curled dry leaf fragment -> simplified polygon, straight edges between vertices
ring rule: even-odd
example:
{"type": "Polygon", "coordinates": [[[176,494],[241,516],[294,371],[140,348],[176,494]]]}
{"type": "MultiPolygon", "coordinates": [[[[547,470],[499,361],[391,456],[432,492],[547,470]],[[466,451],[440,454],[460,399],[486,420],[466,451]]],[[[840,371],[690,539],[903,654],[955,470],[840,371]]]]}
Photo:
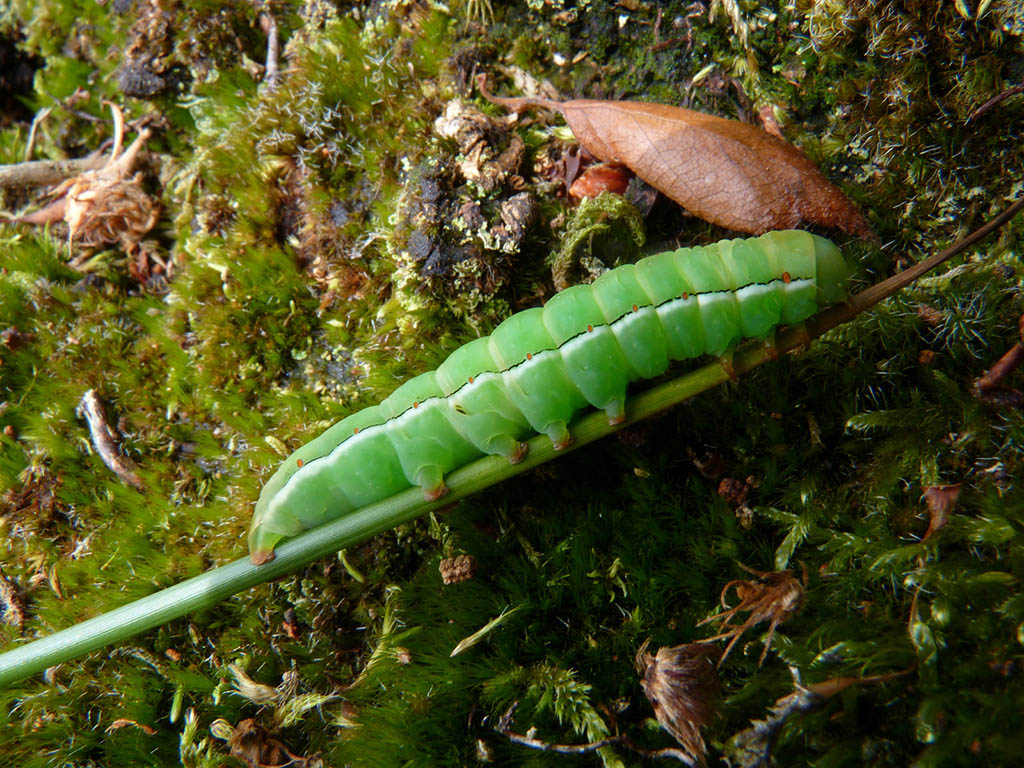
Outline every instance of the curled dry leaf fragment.
{"type": "Polygon", "coordinates": [[[143,731],[148,735],[155,735],[157,732],[155,728],[146,724],[127,718],[120,718],[115,720],[107,727],[106,732],[110,733],[128,726],[133,726],[143,731]]]}
{"type": "MultiPolygon", "coordinates": [[[[1006,386],[1003,381],[1024,362],[1024,343],[1017,343],[1008,351],[987,371],[976,381],[972,389],[972,394],[981,401],[997,407],[1019,407],[1024,406],[1024,394],[1019,390],[1006,386]]],[[[1024,314],[1019,320],[1021,340],[1024,341],[1024,314]]]]}
{"type": "Polygon", "coordinates": [[[929,511],[929,524],[923,539],[928,539],[947,524],[950,515],[955,506],[961,490],[961,484],[952,484],[926,487],[922,492],[929,511]]]}
{"type": "Polygon", "coordinates": [[[877,239],[868,222],[838,188],[831,184],[810,160],[794,146],[752,125],[669,105],[627,101],[573,100],[561,102],[537,98],[496,98],[487,91],[485,75],[479,75],[477,84],[486,99],[518,112],[535,106],[560,112],[582,146],[601,161],[624,164],[639,177],[698,217],[730,229],[755,234],[775,229],[797,228],[801,223],[814,223],[839,229],[872,240],[877,239]]]}
{"type": "Polygon", "coordinates": [[[602,163],[590,166],[572,183],[569,189],[570,196],[576,200],[595,197],[604,192],[610,192],[624,196],[633,175],[626,166],[616,163],[602,163]]]}
{"type": "Polygon", "coordinates": [[[661,648],[654,654],[647,653],[646,641],[636,655],[636,664],[644,693],[650,701],[661,726],[674,737],[695,762],[704,765],[706,748],[700,729],[709,724],[716,711],[716,701],[719,685],[716,661],[720,654],[719,649],[700,643],[661,648]]]}
{"type": "Polygon", "coordinates": [[[777,626],[791,618],[798,611],[803,600],[807,583],[807,572],[804,568],[801,580],[796,578],[792,570],[761,572],[741,564],[741,568],[756,577],[751,580],[734,580],[726,584],[721,593],[720,602],[725,611],[701,621],[697,626],[713,622],[720,622],[720,628],[727,631],[701,641],[706,643],[728,638],[729,642],[719,661],[719,666],[727,658],[737,641],[747,630],[764,621],[770,620],[770,624],[762,653],[758,663],[763,663],[777,626]],[[730,625],[730,621],[738,612],[749,612],[748,618],[740,625],[730,625]],[[729,608],[726,597],[730,589],[734,590],[740,601],[735,607],[729,608]]]}

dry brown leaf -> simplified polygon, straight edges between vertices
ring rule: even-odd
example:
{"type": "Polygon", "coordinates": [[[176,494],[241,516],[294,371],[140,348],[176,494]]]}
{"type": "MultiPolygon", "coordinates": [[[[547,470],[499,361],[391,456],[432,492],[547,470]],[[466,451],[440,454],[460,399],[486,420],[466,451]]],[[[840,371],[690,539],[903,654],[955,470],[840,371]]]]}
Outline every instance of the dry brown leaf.
{"type": "Polygon", "coordinates": [[[697,216],[725,228],[755,234],[775,229],[795,228],[803,222],[832,227],[873,240],[877,238],[864,217],[841,191],[829,182],[804,154],[783,140],[749,124],[668,105],[626,101],[574,100],[560,102],[536,98],[499,98],[488,94],[483,74],[477,80],[484,97],[518,112],[535,106],[560,111],[581,145],[601,161],[620,163],[630,168],[637,176],[697,216]]]}
{"type": "Polygon", "coordinates": [[[955,484],[930,486],[923,489],[923,495],[929,511],[929,524],[922,540],[927,540],[945,526],[957,502],[961,489],[961,484],[955,484]]]}
{"type": "Polygon", "coordinates": [[[569,189],[569,195],[575,200],[597,197],[604,192],[610,192],[621,195],[625,195],[633,174],[623,165],[615,163],[594,164],[588,168],[577,178],[572,183],[569,189]]]}

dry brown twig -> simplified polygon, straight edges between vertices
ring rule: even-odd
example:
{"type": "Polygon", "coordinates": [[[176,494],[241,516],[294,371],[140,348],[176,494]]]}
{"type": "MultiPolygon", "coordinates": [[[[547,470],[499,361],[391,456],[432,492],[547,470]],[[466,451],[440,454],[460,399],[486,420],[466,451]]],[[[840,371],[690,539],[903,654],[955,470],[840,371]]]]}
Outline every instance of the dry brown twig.
{"type": "Polygon", "coordinates": [[[547,742],[535,737],[532,728],[526,735],[517,733],[512,730],[513,715],[519,703],[515,701],[500,719],[494,730],[514,743],[536,750],[564,754],[580,755],[592,753],[609,746],[621,746],[641,756],[653,759],[674,759],[694,768],[698,763],[687,753],[682,750],[671,748],[652,750],[643,749],[635,744],[627,737],[621,734],[595,741],[581,744],[568,744],[547,742]]]}
{"type": "Polygon", "coordinates": [[[1024,364],[1024,314],[1019,321],[1020,334],[1022,342],[1014,345],[987,371],[973,384],[972,393],[974,397],[990,405],[998,407],[1021,407],[1024,403],[1024,394],[1019,390],[1011,388],[1004,383],[1008,376],[1024,364]]]}
{"type": "Polygon", "coordinates": [[[808,578],[806,568],[802,566],[802,579],[797,579],[792,570],[761,572],[741,564],[741,568],[756,577],[751,580],[734,580],[726,584],[721,593],[720,600],[725,612],[704,619],[697,626],[713,622],[720,622],[720,628],[729,630],[700,642],[708,643],[727,638],[731,638],[718,663],[719,668],[742,635],[749,629],[762,622],[771,620],[759,663],[763,663],[777,627],[792,617],[799,609],[804,596],[808,578]],[[726,597],[730,589],[734,589],[740,602],[735,607],[729,608],[726,597]],[[738,612],[749,612],[748,618],[740,625],[730,625],[730,621],[738,612]]]}
{"type": "Polygon", "coordinates": [[[267,36],[267,50],[264,81],[268,91],[274,90],[278,84],[279,78],[278,58],[279,54],[279,34],[275,16],[268,10],[264,9],[259,12],[259,20],[261,28],[267,36]]]}
{"type": "Polygon", "coordinates": [[[103,404],[94,390],[90,389],[83,395],[78,408],[79,414],[84,417],[88,425],[92,444],[107,467],[126,483],[140,490],[144,489],[144,484],[135,472],[136,466],[130,459],[122,455],[117,446],[115,433],[108,423],[104,411],[103,404]]]}
{"type": "Polygon", "coordinates": [[[818,683],[805,686],[801,684],[798,669],[789,667],[794,679],[795,692],[777,700],[769,710],[769,718],[753,721],[751,727],[737,734],[730,740],[728,751],[731,765],[741,768],[758,768],[772,764],[772,751],[776,736],[789,718],[796,714],[802,714],[819,708],[829,699],[854,685],[867,684],[880,684],[908,674],[910,669],[896,672],[858,678],[852,677],[836,677],[818,683]]]}
{"type": "Polygon", "coordinates": [[[4,188],[40,186],[59,183],[71,177],[77,176],[89,171],[101,168],[108,162],[100,155],[96,154],[85,158],[75,159],[29,161],[0,166],[0,187],[4,188]]]}

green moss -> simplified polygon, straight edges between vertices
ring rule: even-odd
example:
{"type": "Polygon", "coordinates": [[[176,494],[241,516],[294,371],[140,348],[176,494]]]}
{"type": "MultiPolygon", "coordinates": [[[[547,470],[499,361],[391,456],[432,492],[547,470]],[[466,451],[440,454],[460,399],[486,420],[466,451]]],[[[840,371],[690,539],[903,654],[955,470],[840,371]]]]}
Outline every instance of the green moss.
{"type": "MultiPolygon", "coordinates": [[[[865,284],[945,245],[1020,194],[1020,94],[973,118],[976,109],[1020,78],[1021,38],[1004,5],[968,23],[951,3],[738,3],[746,45],[726,15],[691,14],[689,3],[494,3],[494,24],[403,1],[356,7],[273,6],[286,51],[276,91],[261,82],[266,43],[249,4],[168,4],[175,21],[160,45],[173,87],[143,102],[118,93],[119,50],[140,17],[94,3],[16,3],[0,22],[23,31],[23,47],[47,58],[37,78],[37,107],[86,88],[75,110],[55,109],[37,137],[36,157],[85,154],[110,135],[101,98],[117,99],[131,118],[154,112],[165,211],[152,246],[174,262],[166,288],[151,292],[132,279],[118,250],[94,255],[87,275],[68,267],[65,239],[11,227],[0,233],[0,330],[15,329],[0,345],[0,562],[25,603],[27,638],[61,628],[239,555],[258,486],[286,451],[350,410],[375,402],[406,377],[435,366],[451,349],[553,291],[550,253],[614,264],[637,257],[643,239],[673,247],[725,236],[658,204],[648,219],[612,195],[570,210],[543,162],[557,160],[544,117],[502,131],[499,150],[518,134],[526,146],[519,172],[538,212],[524,238],[506,249],[493,235],[512,186],[481,190],[458,175],[458,148],[434,135],[433,121],[469,78],[460,61],[494,72],[512,62],[571,96],[655,99],[747,118],[771,104],[786,133],[869,213],[886,247],[843,243],[865,284]],[[96,456],[76,404],[90,387],[101,395],[121,449],[138,464],[145,489],[127,488],[96,456]],[[433,276],[403,254],[423,219],[424,179],[440,179],[440,205],[422,231],[449,245],[476,249],[449,274],[433,276]],[[469,226],[459,210],[478,205],[483,225],[469,226]]],[[[423,521],[138,638],[137,644],[64,665],[44,679],[0,692],[0,742],[17,765],[235,765],[210,723],[254,718],[295,751],[350,765],[469,765],[488,753],[496,764],[641,764],[622,748],[584,759],[530,751],[493,732],[496,721],[516,700],[515,728],[554,742],[582,741],[617,728],[647,748],[670,747],[637,683],[632,656],[646,638],[656,647],[700,640],[725,584],[746,576],[738,566],[808,568],[804,608],[781,627],[761,667],[762,627],[747,634],[724,665],[721,715],[706,731],[716,750],[793,689],[787,663],[807,681],[906,670],[887,684],[855,686],[781,729],[778,764],[1013,765],[1020,755],[1022,560],[1022,415],[975,400],[971,384],[1020,338],[1020,219],[993,242],[814,344],[615,441],[593,447],[423,521]],[[963,491],[946,526],[928,539],[923,487],[959,481],[963,491]],[[712,456],[728,477],[753,480],[749,511],[734,510],[697,468],[712,456]],[[437,562],[452,551],[476,557],[474,579],[443,586],[437,562]],[[239,694],[231,664],[281,693],[265,709],[239,694]],[[450,659],[456,644],[511,607],[516,611],[474,647],[450,659]],[[110,728],[124,718],[155,729],[110,728]]],[[[3,160],[23,157],[27,125],[0,130],[3,160]]],[[[2,625],[4,643],[21,642],[16,626],[2,625]]]]}

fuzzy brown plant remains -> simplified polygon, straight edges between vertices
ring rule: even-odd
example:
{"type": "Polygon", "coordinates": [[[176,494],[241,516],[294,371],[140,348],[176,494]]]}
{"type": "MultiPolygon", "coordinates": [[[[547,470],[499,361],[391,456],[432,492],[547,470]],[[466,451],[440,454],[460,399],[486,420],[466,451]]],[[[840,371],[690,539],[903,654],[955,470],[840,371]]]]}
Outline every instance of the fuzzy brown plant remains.
{"type": "Polygon", "coordinates": [[[661,648],[653,655],[647,652],[648,640],[638,650],[635,661],[641,680],[641,687],[654,708],[655,714],[662,727],[675,738],[693,760],[700,765],[705,765],[706,746],[701,731],[709,723],[716,712],[716,702],[719,686],[719,680],[716,663],[720,650],[712,646],[700,643],[661,648]]]}
{"type": "Polygon", "coordinates": [[[211,724],[211,730],[214,736],[228,742],[231,755],[244,762],[248,768],[318,768],[324,764],[319,756],[304,757],[291,752],[287,746],[252,719],[244,719],[234,726],[222,719],[211,724]]]}
{"type": "Polygon", "coordinates": [[[159,206],[141,187],[141,174],[130,175],[138,155],[151,133],[146,127],[123,153],[124,117],[118,105],[106,102],[112,111],[115,131],[110,158],[101,168],[90,170],[63,182],[49,194],[56,199],[45,207],[29,215],[12,219],[16,222],[43,225],[62,220],[67,223],[69,244],[76,240],[85,245],[99,245],[107,243],[119,243],[130,253],[142,238],[155,224],[159,215],[159,206]]]}
{"type": "Polygon", "coordinates": [[[754,576],[752,580],[733,580],[726,584],[721,593],[720,600],[724,612],[704,619],[697,626],[714,622],[720,623],[719,628],[727,631],[701,641],[707,643],[723,639],[730,639],[718,663],[720,667],[741,636],[749,629],[765,621],[771,621],[758,665],[763,663],[778,625],[790,619],[800,609],[807,584],[807,569],[802,567],[802,577],[797,579],[792,570],[762,572],[740,564],[741,568],[754,576]],[[730,625],[731,619],[739,612],[749,612],[747,619],[740,625],[730,625]],[[733,589],[740,603],[730,609],[726,599],[728,592],[733,589]]]}

